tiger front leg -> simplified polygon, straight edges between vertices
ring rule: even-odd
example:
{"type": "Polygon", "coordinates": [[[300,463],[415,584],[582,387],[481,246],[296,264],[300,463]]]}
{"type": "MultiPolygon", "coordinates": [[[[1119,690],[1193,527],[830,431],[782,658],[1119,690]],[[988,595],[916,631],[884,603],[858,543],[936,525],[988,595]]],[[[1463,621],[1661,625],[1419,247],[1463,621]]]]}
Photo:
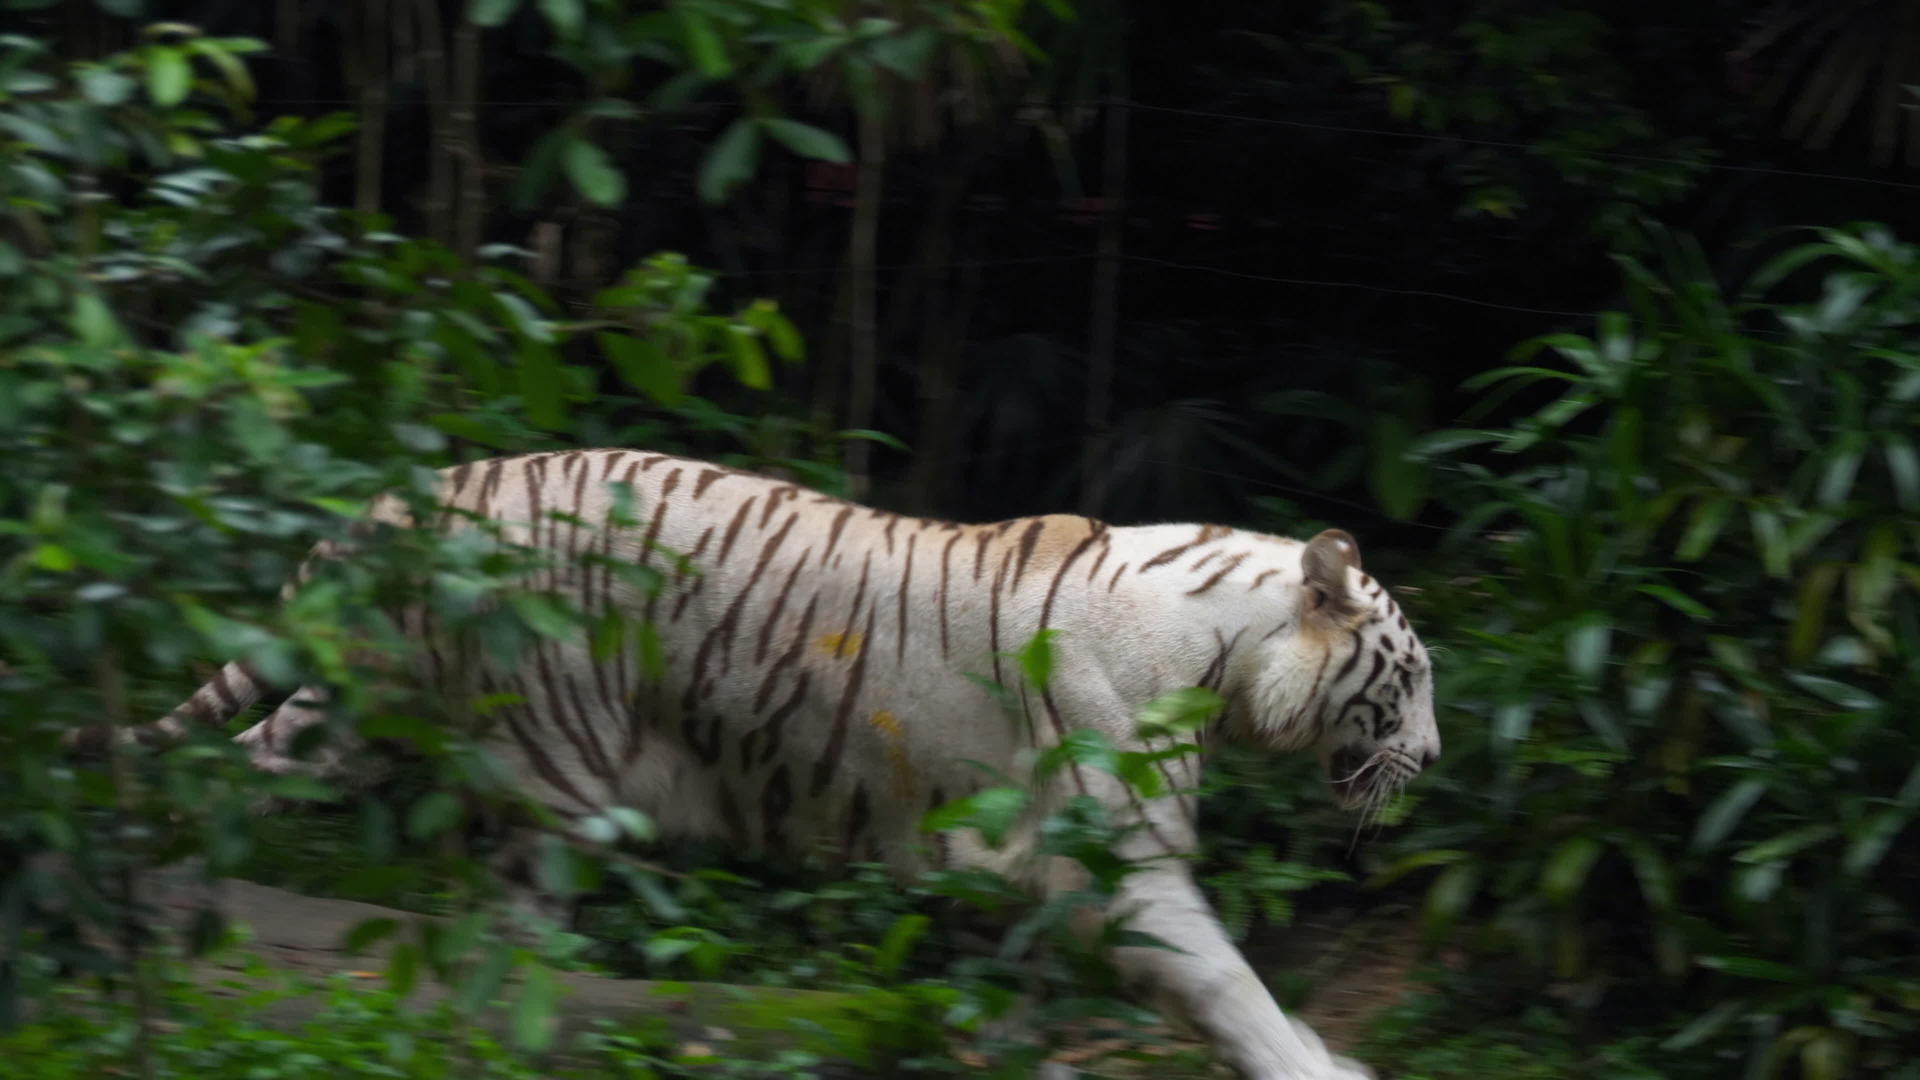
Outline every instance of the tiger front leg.
{"type": "Polygon", "coordinates": [[[1285,1015],[1225,932],[1183,864],[1157,864],[1136,871],[1122,882],[1111,908],[1116,913],[1130,913],[1128,927],[1154,936],[1172,948],[1122,947],[1115,950],[1114,961],[1129,983],[1144,991],[1163,1015],[1191,1026],[1208,1039],[1220,1058],[1248,1080],[1371,1080],[1373,1072],[1353,1060],[1333,1055],[1310,1027],[1285,1015]]]}

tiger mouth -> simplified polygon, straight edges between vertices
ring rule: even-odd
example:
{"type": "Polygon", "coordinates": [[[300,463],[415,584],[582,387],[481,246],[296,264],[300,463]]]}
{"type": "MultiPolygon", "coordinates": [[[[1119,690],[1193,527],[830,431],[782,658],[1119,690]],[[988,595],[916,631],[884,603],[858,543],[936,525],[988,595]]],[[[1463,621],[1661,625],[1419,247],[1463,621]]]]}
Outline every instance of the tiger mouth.
{"type": "Polygon", "coordinates": [[[1366,791],[1374,779],[1367,767],[1371,756],[1354,747],[1340,747],[1334,751],[1327,761],[1326,768],[1329,783],[1338,801],[1345,807],[1350,808],[1362,802],[1366,791]]]}

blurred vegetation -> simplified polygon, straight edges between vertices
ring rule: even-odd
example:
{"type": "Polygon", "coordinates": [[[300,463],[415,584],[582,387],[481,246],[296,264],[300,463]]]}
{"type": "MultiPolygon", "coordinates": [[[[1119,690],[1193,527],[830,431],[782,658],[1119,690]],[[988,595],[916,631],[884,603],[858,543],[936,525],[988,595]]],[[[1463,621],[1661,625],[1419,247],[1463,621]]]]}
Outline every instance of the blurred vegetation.
{"type": "MultiPolygon", "coordinates": [[[[1309,764],[1228,753],[1210,771],[1202,877],[1232,932],[1259,958],[1300,914],[1404,913],[1421,927],[1424,987],[1378,1020],[1361,1053],[1391,1077],[1919,1077],[1920,563],[1920,249],[1913,244],[1915,21],[1906,5],[1589,0],[1548,10],[1510,0],[1177,7],[1106,2],[840,3],[835,0],[360,0],[326,5],[0,0],[0,894],[0,1054],[20,1076],[437,1074],[550,1075],[555,965],[846,992],[848,1012],[801,1019],[807,1050],[727,1069],[795,1074],[850,1060],[878,1073],[965,1071],[952,1040],[985,1040],[1010,1071],[1029,1065],[1067,1021],[1139,1022],[1049,907],[986,875],[895,885],[870,868],[827,882],[813,866],[741,866],[714,850],[667,851],[656,866],[553,845],[542,879],[588,898],[575,932],[517,945],[483,919],[487,819],[517,805],[455,716],[369,691],[364,667],[407,643],[371,601],[407,588],[500,651],[580,626],[516,577],[520,562],[453,541],[389,536],[286,606],[275,597],[300,555],[380,490],[420,493],[425,469],[492,453],[612,443],[693,452],[911,510],[972,519],[1081,507],[1120,522],[1185,517],[1298,533],[1331,523],[1353,530],[1435,649],[1447,754],[1367,838],[1328,805],[1309,764]],[[210,871],[459,916],[442,932],[389,927],[388,986],[446,980],[457,1023],[337,989],[328,1022],[282,1034],[182,986],[144,928],[135,874],[196,858],[210,871]],[[83,764],[58,744],[74,725],[155,717],[223,657],[347,689],[340,722],[411,751],[401,776],[351,797],[302,779],[261,780],[216,742],[83,764]],[[484,1002],[506,997],[504,1042],[466,1026],[484,1002]],[[1039,994],[1023,1033],[997,1034],[1019,991],[1039,994]],[[1001,912],[984,948],[952,911],[1001,912]],[[315,808],[256,817],[261,796],[315,808]]],[[[650,1033],[605,1034],[581,1075],[677,1075],[691,1066],[650,1033]]],[[[1110,827],[1084,805],[1057,818],[1050,839],[1111,889],[1110,827]]],[[[1004,821],[1012,794],[954,808],[947,821],[1004,821]]],[[[1290,1005],[1313,990],[1268,970],[1290,1005]]],[[[610,813],[609,841],[646,827],[610,813]]]]}

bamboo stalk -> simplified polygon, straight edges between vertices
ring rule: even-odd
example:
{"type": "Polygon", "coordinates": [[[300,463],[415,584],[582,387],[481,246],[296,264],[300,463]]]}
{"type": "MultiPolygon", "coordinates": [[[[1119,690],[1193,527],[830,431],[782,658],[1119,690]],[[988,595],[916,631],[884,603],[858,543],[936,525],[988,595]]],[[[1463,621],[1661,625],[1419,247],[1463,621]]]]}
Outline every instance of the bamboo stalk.
{"type": "Polygon", "coordinates": [[[425,202],[428,235],[440,243],[451,245],[453,240],[449,226],[452,211],[455,162],[450,142],[448,71],[444,35],[438,0],[416,0],[415,11],[420,47],[418,57],[427,91],[430,138],[428,154],[429,162],[427,196],[425,202]]]}
{"type": "Polygon", "coordinates": [[[359,64],[352,63],[354,50],[348,49],[350,76],[357,65],[361,120],[356,151],[355,209],[364,214],[378,214],[381,204],[381,183],[384,172],[384,148],[388,111],[389,35],[387,0],[363,0],[357,30],[363,55],[359,64]]]}
{"type": "Polygon", "coordinates": [[[1088,516],[1099,516],[1106,501],[1112,438],[1112,407],[1119,284],[1125,212],[1124,205],[1129,110],[1122,102],[1108,104],[1102,180],[1103,202],[1089,325],[1087,382],[1081,511],[1088,516]]]}
{"type": "Polygon", "coordinates": [[[461,165],[453,224],[456,251],[464,258],[472,259],[479,245],[485,210],[484,161],[480,145],[475,102],[478,96],[479,28],[469,19],[461,19],[452,37],[451,98],[449,105],[449,149],[461,165]]]}
{"type": "MultiPolygon", "coordinates": [[[[116,872],[121,901],[119,935],[129,969],[136,1024],[134,1050],[139,1075],[145,1080],[153,1080],[157,1075],[153,1044],[156,1012],[150,977],[143,949],[142,930],[138,918],[138,882],[131,864],[122,858],[116,872]]],[[[95,677],[101,708],[111,732],[126,732],[130,714],[125,690],[124,677],[116,652],[110,647],[101,649],[94,657],[95,677]]],[[[121,824],[130,821],[138,805],[136,783],[124,748],[111,748],[107,757],[121,824]]]]}
{"type": "MultiPolygon", "coordinates": [[[[856,429],[872,428],[877,379],[876,267],[878,222],[885,160],[883,116],[879,107],[859,108],[860,163],[857,170],[855,215],[849,238],[849,262],[851,277],[850,316],[850,388],[847,426],[856,429]]],[[[860,438],[847,441],[844,458],[851,498],[866,499],[870,485],[871,440],[860,438]]]]}

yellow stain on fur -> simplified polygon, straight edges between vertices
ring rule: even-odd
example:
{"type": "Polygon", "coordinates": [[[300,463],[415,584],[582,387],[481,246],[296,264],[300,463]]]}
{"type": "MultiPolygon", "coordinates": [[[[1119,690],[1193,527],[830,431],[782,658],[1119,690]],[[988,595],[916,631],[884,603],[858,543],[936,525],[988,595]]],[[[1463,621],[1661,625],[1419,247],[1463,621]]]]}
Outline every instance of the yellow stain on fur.
{"type": "Polygon", "coordinates": [[[815,647],[827,655],[840,659],[850,659],[859,654],[864,644],[864,634],[857,631],[844,633],[838,632],[825,634],[816,638],[814,642],[815,647]]]}
{"type": "Polygon", "coordinates": [[[894,771],[894,786],[897,795],[902,798],[909,796],[913,790],[914,771],[904,743],[904,730],[898,718],[890,711],[880,710],[869,717],[867,722],[886,737],[885,753],[894,771]]]}

